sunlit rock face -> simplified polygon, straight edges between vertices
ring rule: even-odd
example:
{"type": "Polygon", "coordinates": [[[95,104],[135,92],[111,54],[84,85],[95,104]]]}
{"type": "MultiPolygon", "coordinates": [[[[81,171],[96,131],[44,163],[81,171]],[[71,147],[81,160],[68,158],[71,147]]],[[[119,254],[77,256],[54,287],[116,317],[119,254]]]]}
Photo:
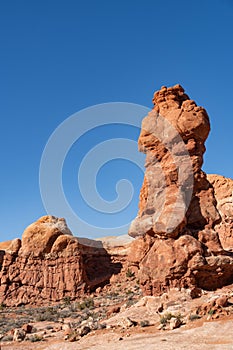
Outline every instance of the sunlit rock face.
{"type": "Polygon", "coordinates": [[[27,227],[22,236],[22,240],[16,239],[12,241],[4,242],[0,244],[0,302],[10,306],[29,304],[39,305],[62,301],[65,297],[69,297],[71,300],[83,295],[85,293],[93,291],[96,287],[106,285],[113,276],[119,274],[123,266],[126,262],[126,258],[130,244],[129,242],[111,240],[111,244],[103,240],[97,241],[85,239],[81,239],[73,236],[66,223],[65,219],[52,216],[44,216],[27,227]]]}
{"type": "Polygon", "coordinates": [[[192,100],[188,96],[179,84],[169,88],[163,87],[155,93],[153,99],[154,109],[143,119],[141,133],[138,141],[139,151],[146,153],[145,172],[144,181],[140,192],[139,211],[137,216],[130,226],[129,235],[139,238],[133,242],[129,259],[133,265],[138,266],[142,289],[147,294],[159,294],[171,286],[184,287],[196,285],[207,289],[213,289],[233,282],[233,260],[231,252],[223,250],[233,247],[232,231],[233,217],[232,197],[233,181],[216,175],[206,175],[201,168],[203,163],[203,155],[205,151],[205,142],[211,129],[208,115],[204,108],[199,106],[192,100]]]}
{"type": "Polygon", "coordinates": [[[57,301],[61,300],[68,295],[71,297],[81,294],[84,290],[87,279],[83,265],[83,259],[78,240],[74,237],[68,228],[64,219],[56,218],[52,216],[44,216],[34,223],[27,227],[22,236],[22,241],[18,239],[17,242],[12,241],[11,245],[6,249],[1,251],[2,258],[2,262],[0,270],[0,301],[7,305],[18,305],[32,303],[39,304],[50,301],[57,301]]]}
{"type": "Polygon", "coordinates": [[[215,226],[215,230],[218,232],[219,238],[224,249],[231,250],[233,251],[233,180],[219,175],[207,175],[208,180],[212,184],[214,191],[215,196],[217,203],[217,209],[221,217],[220,222],[215,226]]]}

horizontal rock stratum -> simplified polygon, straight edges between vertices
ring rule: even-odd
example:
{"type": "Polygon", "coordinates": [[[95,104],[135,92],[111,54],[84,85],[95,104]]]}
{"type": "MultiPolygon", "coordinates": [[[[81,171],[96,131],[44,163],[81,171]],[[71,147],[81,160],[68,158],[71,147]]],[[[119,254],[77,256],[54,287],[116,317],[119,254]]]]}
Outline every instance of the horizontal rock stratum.
{"type": "Polygon", "coordinates": [[[211,290],[233,282],[233,254],[231,250],[233,242],[233,181],[217,175],[208,175],[201,169],[205,150],[205,143],[210,130],[210,123],[208,115],[204,108],[199,106],[192,100],[188,96],[179,84],[169,88],[163,87],[153,95],[154,109],[143,119],[141,132],[138,142],[139,150],[146,153],[145,176],[140,195],[139,210],[138,215],[131,225],[129,231],[130,236],[140,237],[132,243],[132,250],[128,260],[139,269],[141,285],[145,294],[153,295],[161,293],[170,287],[189,287],[196,286],[211,290]]]}

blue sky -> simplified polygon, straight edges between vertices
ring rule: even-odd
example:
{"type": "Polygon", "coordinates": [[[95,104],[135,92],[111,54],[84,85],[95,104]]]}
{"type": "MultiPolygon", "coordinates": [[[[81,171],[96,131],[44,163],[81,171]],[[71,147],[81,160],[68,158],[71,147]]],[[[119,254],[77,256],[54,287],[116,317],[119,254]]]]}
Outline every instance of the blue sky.
{"type": "MultiPolygon", "coordinates": [[[[151,107],[152,93],[163,85],[171,86],[179,82],[195,101],[206,108],[210,117],[212,129],[207,143],[204,170],[209,173],[218,173],[233,178],[232,151],[232,132],[233,126],[232,109],[233,91],[232,87],[233,75],[232,63],[233,59],[233,4],[231,0],[203,0],[189,1],[185,0],[105,1],[65,1],[53,0],[27,1],[0,1],[0,85],[1,101],[0,105],[1,127],[0,218],[0,240],[6,240],[21,236],[25,227],[45,213],[40,195],[39,184],[39,167],[42,152],[49,137],[56,127],[68,117],[81,109],[97,104],[115,101],[129,102],[151,107]]],[[[133,218],[137,211],[137,198],[143,175],[140,171],[136,174],[133,167],[127,171],[129,164],[113,165],[113,169],[103,169],[103,179],[97,181],[102,195],[109,199],[114,198],[114,181],[121,169],[123,178],[131,172],[135,182],[135,200],[127,217],[133,218]]],[[[76,193],[70,186],[75,183],[73,174],[77,167],[74,145],[67,159],[63,180],[65,190],[70,201],[78,206],[77,210],[85,214],[85,208],[76,202],[76,193]]],[[[98,141],[98,135],[112,135],[112,128],[91,136],[83,143],[83,149],[93,140],[98,141]]],[[[100,217],[93,223],[108,226],[109,215],[106,219],[100,217]]],[[[72,227],[73,233],[82,236],[89,236],[89,232],[79,232],[78,227],[72,227]]],[[[138,136],[138,131],[128,129],[129,137],[136,140],[138,136]]],[[[126,132],[123,127],[118,129],[117,137],[125,137],[126,132]]]]}

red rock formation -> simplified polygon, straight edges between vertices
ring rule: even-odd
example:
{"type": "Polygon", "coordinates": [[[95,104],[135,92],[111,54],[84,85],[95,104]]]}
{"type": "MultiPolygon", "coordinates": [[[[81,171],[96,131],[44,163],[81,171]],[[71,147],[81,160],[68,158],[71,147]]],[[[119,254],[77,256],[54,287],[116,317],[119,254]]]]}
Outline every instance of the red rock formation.
{"type": "Polygon", "coordinates": [[[12,305],[32,303],[41,303],[44,301],[57,301],[68,295],[72,298],[84,291],[87,280],[83,266],[83,260],[78,240],[72,236],[66,224],[64,219],[57,219],[51,216],[47,216],[40,219],[26,229],[22,237],[22,242],[18,239],[17,241],[13,240],[11,244],[5,251],[1,251],[2,260],[0,272],[0,301],[8,305],[12,305]]]}
{"type": "Polygon", "coordinates": [[[128,234],[134,237],[142,236],[133,242],[129,259],[133,265],[138,267],[142,287],[146,294],[158,294],[172,286],[196,286],[208,289],[213,289],[233,282],[233,258],[231,252],[227,252],[223,248],[233,245],[232,234],[233,216],[232,199],[233,181],[215,176],[207,176],[201,169],[205,147],[204,143],[208,135],[210,128],[209,118],[204,108],[200,107],[184,93],[184,89],[179,85],[169,88],[163,87],[153,95],[154,108],[142,122],[142,128],[138,143],[140,151],[146,153],[145,173],[144,182],[141,190],[138,216],[132,223],[128,234]]]}
{"type": "Polygon", "coordinates": [[[43,217],[28,227],[24,232],[22,238],[0,243],[0,302],[7,305],[38,304],[60,301],[67,296],[72,299],[123,276],[123,269],[131,265],[134,271],[138,270],[141,285],[145,294],[159,294],[171,287],[198,287],[206,289],[214,289],[233,282],[233,208],[232,196],[233,190],[233,180],[216,175],[206,175],[201,169],[205,148],[204,144],[210,129],[209,119],[206,111],[187,96],[181,86],[177,85],[172,88],[163,88],[154,95],[154,108],[143,121],[141,134],[139,140],[139,150],[146,153],[146,169],[144,181],[141,191],[138,216],[132,223],[128,234],[136,238],[132,243],[119,239],[106,238],[98,241],[75,238],[68,228],[64,219],[60,219],[50,216],[43,217]]]}
{"type": "Polygon", "coordinates": [[[233,250],[233,180],[219,175],[207,175],[208,180],[212,185],[214,190],[214,194],[217,202],[217,209],[221,217],[221,221],[215,226],[215,230],[218,232],[219,238],[224,249],[233,250]]]}
{"type": "Polygon", "coordinates": [[[68,296],[73,299],[99,286],[109,282],[112,275],[118,274],[125,259],[126,252],[122,254],[119,258],[112,258],[104,247],[103,243],[89,240],[79,242],[78,238],[73,236],[68,228],[64,219],[60,219],[50,216],[45,216],[29,226],[23,233],[22,240],[16,239],[5,244],[1,244],[0,257],[0,302],[7,305],[34,304],[41,304],[51,302],[61,301],[64,297],[68,296]]]}

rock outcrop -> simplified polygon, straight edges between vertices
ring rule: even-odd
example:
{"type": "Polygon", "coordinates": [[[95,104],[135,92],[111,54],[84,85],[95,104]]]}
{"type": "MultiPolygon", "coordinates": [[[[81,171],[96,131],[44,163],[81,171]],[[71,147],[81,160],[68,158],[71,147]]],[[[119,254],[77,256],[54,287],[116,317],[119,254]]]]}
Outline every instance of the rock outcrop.
{"type": "Polygon", "coordinates": [[[52,216],[44,216],[34,223],[27,227],[23,234],[22,241],[18,239],[1,244],[0,257],[0,302],[9,305],[34,304],[41,304],[60,301],[67,297],[73,299],[81,295],[109,282],[110,278],[119,273],[126,260],[129,244],[116,244],[112,247],[111,255],[107,252],[108,247],[104,248],[104,243],[91,240],[83,240],[73,236],[71,232],[68,228],[64,219],[59,219],[52,216]],[[114,251],[118,252],[114,256],[114,251]]]}
{"type": "Polygon", "coordinates": [[[146,153],[145,173],[144,182],[141,189],[138,215],[131,225],[129,231],[129,235],[139,238],[134,241],[129,259],[132,265],[138,267],[141,284],[145,294],[152,295],[159,294],[171,287],[189,287],[196,286],[210,290],[233,282],[233,253],[225,248],[232,248],[233,242],[232,234],[233,216],[232,197],[233,181],[219,176],[212,175],[208,176],[202,171],[203,157],[205,150],[205,142],[210,130],[210,122],[206,111],[187,96],[180,84],[170,88],[163,87],[153,95],[154,108],[142,122],[142,129],[138,142],[140,151],[146,153]]]}
{"type": "Polygon", "coordinates": [[[221,221],[215,226],[215,230],[218,232],[219,238],[224,249],[231,250],[233,251],[233,180],[219,175],[207,175],[207,178],[213,187],[215,196],[217,203],[217,209],[221,217],[221,221]]]}
{"type": "Polygon", "coordinates": [[[1,251],[2,260],[0,271],[0,294],[1,302],[7,305],[17,305],[31,303],[37,303],[60,300],[68,295],[72,298],[84,291],[87,279],[83,265],[83,258],[78,240],[73,237],[66,224],[64,219],[58,219],[51,216],[47,216],[40,219],[26,229],[22,237],[22,243],[18,238],[17,243],[14,240],[5,251],[1,251]]]}
{"type": "Polygon", "coordinates": [[[209,118],[204,108],[197,106],[195,102],[189,98],[180,85],[169,88],[163,87],[153,95],[154,108],[143,121],[142,128],[138,143],[140,151],[146,153],[145,176],[140,195],[139,211],[129,230],[130,237],[108,237],[98,240],[74,237],[66,224],[65,220],[46,215],[25,229],[22,238],[0,243],[0,302],[9,306],[27,304],[44,304],[61,301],[66,297],[74,299],[105,285],[120,281],[125,277],[128,267],[132,269],[131,273],[138,275],[143,292],[147,295],[159,295],[173,287],[191,287],[193,291],[202,289],[211,290],[233,283],[233,180],[217,175],[206,175],[202,169],[205,142],[210,130],[209,118]]]}

